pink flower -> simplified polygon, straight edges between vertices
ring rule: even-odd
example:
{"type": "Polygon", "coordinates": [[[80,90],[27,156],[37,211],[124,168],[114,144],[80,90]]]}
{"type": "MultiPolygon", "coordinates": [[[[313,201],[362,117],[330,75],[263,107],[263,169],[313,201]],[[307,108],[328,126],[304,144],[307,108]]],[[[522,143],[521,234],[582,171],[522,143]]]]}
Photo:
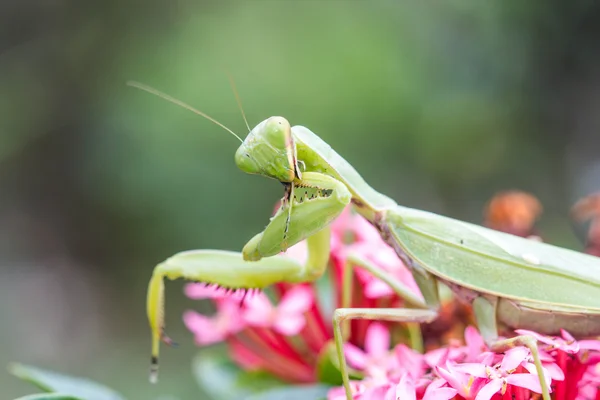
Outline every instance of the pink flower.
{"type": "Polygon", "coordinates": [[[561,329],[561,337],[552,337],[539,334],[529,330],[519,329],[514,331],[520,335],[528,335],[533,337],[540,342],[546,346],[538,346],[542,349],[546,351],[551,351],[557,349],[563,351],[567,353],[574,354],[579,351],[579,345],[577,341],[565,330],[561,329]]]}
{"type": "MultiPolygon", "coordinates": [[[[397,385],[386,393],[385,400],[416,400],[417,398],[416,387],[413,380],[410,378],[409,374],[404,374],[397,385]]],[[[447,382],[442,379],[437,379],[430,383],[425,390],[422,400],[450,400],[458,393],[456,389],[445,386],[447,382]]]]}
{"type": "MultiPolygon", "coordinates": [[[[446,361],[461,362],[481,362],[488,358],[492,353],[489,352],[482,337],[475,327],[469,326],[465,328],[464,336],[466,345],[462,346],[455,341],[450,342],[448,346],[430,351],[425,355],[425,360],[430,367],[441,366],[445,365],[446,361]]],[[[483,364],[491,365],[493,361],[489,360],[483,364]]]]}
{"type": "Polygon", "coordinates": [[[434,369],[437,375],[444,379],[450,386],[456,390],[458,395],[470,400],[474,394],[475,395],[485,381],[484,379],[476,379],[470,374],[455,369],[451,362],[447,362],[444,368],[440,366],[436,366],[434,369]]]}
{"type": "Polygon", "coordinates": [[[217,343],[223,341],[229,336],[237,333],[244,329],[245,325],[240,323],[241,317],[239,306],[237,302],[231,301],[223,301],[218,304],[218,312],[212,317],[208,317],[200,314],[194,311],[186,311],[183,316],[183,321],[186,326],[195,336],[195,340],[198,345],[207,345],[217,343]]]}
{"type": "Polygon", "coordinates": [[[285,293],[277,306],[273,306],[265,294],[260,294],[250,299],[246,300],[244,305],[243,320],[250,326],[254,326],[266,328],[271,328],[277,332],[287,336],[297,335],[305,325],[306,319],[304,314],[309,310],[313,303],[313,294],[312,289],[308,286],[302,285],[298,285],[285,293]]]}
{"type": "MultiPolygon", "coordinates": [[[[489,400],[493,395],[499,391],[504,395],[509,384],[516,388],[522,388],[533,391],[537,393],[541,393],[541,387],[538,376],[535,373],[535,368],[527,373],[516,373],[517,369],[526,362],[529,355],[529,351],[526,347],[520,346],[511,349],[506,352],[501,362],[494,367],[490,367],[482,364],[474,363],[467,363],[455,365],[456,370],[467,373],[474,377],[483,378],[487,379],[486,383],[477,393],[476,400],[489,400]]],[[[549,386],[551,382],[549,378],[548,382],[549,386]]]]}
{"type": "Polygon", "coordinates": [[[397,378],[406,374],[413,379],[419,379],[424,375],[427,367],[423,355],[403,344],[398,344],[394,349],[394,354],[395,358],[391,361],[391,366],[389,374],[390,378],[397,378]]]}
{"type": "Polygon", "coordinates": [[[384,324],[378,322],[374,322],[369,325],[367,330],[365,342],[365,351],[350,343],[345,343],[344,349],[348,364],[350,367],[366,372],[369,376],[376,377],[384,377],[387,373],[389,363],[392,357],[390,353],[390,333],[388,329],[384,324]]]}
{"type": "Polygon", "coordinates": [[[376,242],[381,240],[379,233],[375,227],[360,215],[352,211],[351,207],[347,207],[334,222],[331,227],[332,236],[331,245],[331,252],[335,253],[339,251],[343,251],[348,245],[365,242],[376,242]]]}

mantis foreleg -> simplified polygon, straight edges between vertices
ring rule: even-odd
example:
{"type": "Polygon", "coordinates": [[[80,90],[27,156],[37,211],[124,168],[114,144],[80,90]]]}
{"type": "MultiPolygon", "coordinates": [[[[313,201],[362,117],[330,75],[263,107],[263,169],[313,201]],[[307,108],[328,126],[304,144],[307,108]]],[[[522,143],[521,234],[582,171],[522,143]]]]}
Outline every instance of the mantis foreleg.
{"type": "Polygon", "coordinates": [[[282,243],[282,251],[286,252],[288,248],[288,238],[287,238],[291,221],[292,207],[294,195],[294,184],[292,183],[290,184],[285,184],[285,191],[284,196],[282,200],[282,208],[287,210],[287,218],[285,222],[282,243]]]}
{"type": "Polygon", "coordinates": [[[297,179],[292,183],[294,187],[293,196],[288,207],[282,207],[272,219],[266,229],[252,238],[244,247],[242,251],[245,260],[254,261],[277,254],[282,251],[282,234],[286,229],[286,225],[290,225],[286,237],[288,245],[292,246],[316,233],[335,220],[350,202],[351,194],[343,183],[325,174],[314,172],[305,172],[302,179],[297,179]],[[288,212],[292,213],[289,222],[287,216],[288,212]]]}
{"type": "Polygon", "coordinates": [[[157,380],[159,348],[160,340],[168,344],[172,341],[164,334],[164,306],[165,302],[164,287],[164,279],[177,279],[181,278],[193,281],[214,284],[229,289],[249,290],[265,288],[275,283],[283,282],[296,283],[313,281],[322,275],[329,261],[330,228],[326,227],[307,239],[309,253],[306,263],[302,264],[294,259],[281,255],[265,258],[255,262],[249,262],[244,260],[241,253],[237,252],[214,250],[201,250],[182,252],[169,258],[155,268],[148,287],[147,304],[147,313],[152,335],[152,348],[150,374],[150,379],[153,383],[157,380]]]}

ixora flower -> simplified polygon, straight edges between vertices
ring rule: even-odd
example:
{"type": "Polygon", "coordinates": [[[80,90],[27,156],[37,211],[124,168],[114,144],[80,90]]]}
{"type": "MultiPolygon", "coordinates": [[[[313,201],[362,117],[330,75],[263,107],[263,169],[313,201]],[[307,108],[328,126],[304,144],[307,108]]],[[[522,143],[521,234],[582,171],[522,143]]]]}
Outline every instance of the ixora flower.
{"type": "MultiPolygon", "coordinates": [[[[330,264],[324,283],[329,286],[330,299],[323,299],[323,291],[317,283],[291,284],[278,284],[266,293],[227,292],[220,288],[194,283],[186,285],[185,294],[192,299],[210,299],[217,309],[213,316],[203,316],[192,310],[184,313],[184,321],[199,347],[223,342],[227,343],[231,357],[242,369],[250,371],[262,370],[288,383],[312,383],[321,380],[320,369],[324,357],[331,357],[330,347],[333,337],[331,322],[333,309],[341,307],[341,286],[350,256],[357,256],[367,260],[393,275],[418,296],[422,297],[411,273],[368,221],[347,208],[332,225],[330,264]]],[[[363,320],[351,320],[348,339],[343,348],[348,365],[352,371],[351,389],[354,399],[371,400],[514,400],[541,399],[541,385],[530,352],[526,347],[519,346],[502,353],[491,352],[473,324],[472,314],[460,308],[450,295],[442,299],[441,315],[437,322],[420,327],[426,351],[420,352],[409,347],[406,326],[397,323],[363,320]]],[[[575,340],[565,329],[556,338],[530,331],[518,330],[513,333],[532,336],[538,341],[545,379],[555,400],[600,400],[600,340],[575,340]]],[[[488,204],[485,215],[487,226],[540,241],[533,226],[541,211],[541,204],[530,195],[515,191],[502,193],[488,204]]],[[[354,268],[351,308],[401,307],[403,302],[386,284],[362,269],[354,268]]],[[[286,255],[304,263],[307,259],[306,243],[302,242],[287,250],[286,255]]],[[[329,390],[328,400],[346,400],[346,393],[340,381],[329,390]]]]}

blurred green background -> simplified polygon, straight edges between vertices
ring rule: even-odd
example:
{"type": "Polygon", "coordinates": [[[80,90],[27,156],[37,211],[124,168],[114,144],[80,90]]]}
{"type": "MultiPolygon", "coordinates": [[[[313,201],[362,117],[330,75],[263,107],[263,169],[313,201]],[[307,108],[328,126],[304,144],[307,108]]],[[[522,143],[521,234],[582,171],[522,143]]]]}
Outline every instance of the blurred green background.
{"type": "MultiPolygon", "coordinates": [[[[0,367],[17,360],[105,382],[132,399],[202,399],[190,367],[197,350],[180,320],[183,310],[203,306],[183,298],[180,281],[168,284],[167,317],[169,332],[181,345],[178,350],[164,348],[159,386],[147,384],[150,343],[144,308],[146,285],[154,265],[177,251],[195,248],[239,249],[264,226],[282,189],[276,182],[241,173],[232,161],[238,142],[223,130],[192,113],[125,85],[131,79],[150,84],[205,111],[243,136],[247,132],[226,75],[233,75],[251,126],[272,115],[284,115],[291,123],[309,127],[355,166],[371,185],[404,204],[480,223],[485,202],[498,191],[514,188],[531,191],[546,207],[540,228],[548,241],[581,250],[581,244],[566,213],[576,199],[600,188],[600,52],[600,7],[592,1],[341,1],[245,1],[153,2],[115,1],[93,2],[24,0],[1,3],[0,11],[0,367]]],[[[6,399],[35,391],[2,372],[0,376],[0,396],[6,399]]]]}

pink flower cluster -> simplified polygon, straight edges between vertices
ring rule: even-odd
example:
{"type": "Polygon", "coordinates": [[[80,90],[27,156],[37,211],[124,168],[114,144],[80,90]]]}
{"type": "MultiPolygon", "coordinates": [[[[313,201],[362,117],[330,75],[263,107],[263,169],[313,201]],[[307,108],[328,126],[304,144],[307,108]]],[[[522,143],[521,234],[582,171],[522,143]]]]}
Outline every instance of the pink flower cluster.
{"type": "MultiPolygon", "coordinates": [[[[356,254],[384,269],[414,291],[416,296],[421,296],[410,272],[369,222],[347,209],[332,225],[330,278],[334,300],[331,306],[325,307],[315,283],[297,285],[277,284],[269,294],[261,292],[229,294],[220,288],[196,283],[189,283],[184,290],[191,299],[211,299],[217,310],[212,317],[188,310],[182,318],[199,346],[204,346],[225,341],[235,362],[245,370],[262,370],[290,383],[318,382],[317,364],[325,346],[333,340],[331,321],[333,308],[341,307],[342,278],[348,254],[356,254]]],[[[476,329],[469,325],[471,318],[460,314],[455,302],[450,297],[442,305],[441,327],[423,327],[424,340],[429,351],[422,355],[394,339],[401,324],[363,320],[352,320],[349,340],[344,349],[348,364],[360,379],[351,382],[354,399],[411,400],[421,399],[432,400],[465,399],[469,400],[508,399],[515,400],[541,398],[539,381],[528,348],[516,347],[502,354],[493,353],[488,350],[476,329]]],[[[576,341],[565,331],[560,338],[542,336],[534,332],[517,330],[516,334],[531,334],[539,340],[546,378],[554,399],[583,400],[600,400],[600,340],[576,341]]],[[[389,286],[360,268],[355,268],[351,307],[370,308],[402,306],[402,301],[389,286]]],[[[303,263],[306,259],[306,244],[302,242],[288,250],[286,255],[303,263]]],[[[344,387],[330,389],[328,400],[345,399],[344,387]]]]}
{"type": "Polygon", "coordinates": [[[237,296],[229,296],[220,288],[198,284],[188,284],[185,290],[188,297],[195,299],[212,298],[218,310],[214,316],[208,317],[193,311],[185,312],[183,318],[185,324],[194,335],[197,344],[203,346],[225,341],[229,344],[231,356],[239,365],[248,370],[266,370],[281,378],[291,382],[311,382],[315,381],[314,370],[314,354],[326,343],[328,336],[327,328],[317,308],[313,288],[309,285],[297,285],[287,289],[282,287],[278,305],[274,305],[266,294],[259,292],[247,294],[244,299],[237,296]],[[298,341],[302,346],[293,344],[290,339],[298,335],[304,341],[298,341]]]}
{"type": "MultiPolygon", "coordinates": [[[[510,349],[503,354],[490,352],[476,329],[471,326],[466,328],[464,336],[465,345],[454,344],[432,350],[423,355],[399,343],[390,351],[389,333],[381,324],[375,323],[368,328],[365,350],[361,350],[352,345],[346,345],[345,352],[349,366],[364,373],[364,379],[351,382],[354,399],[369,400],[439,400],[462,399],[488,400],[493,399],[528,399],[540,397],[541,387],[529,350],[521,346],[510,349]]],[[[515,333],[531,335],[538,339],[545,377],[555,399],[582,400],[600,399],[600,340],[582,340],[577,342],[565,330],[560,338],[543,336],[531,331],[520,330],[515,333]]],[[[343,386],[329,390],[328,400],[344,400],[346,396],[343,386]]]]}

